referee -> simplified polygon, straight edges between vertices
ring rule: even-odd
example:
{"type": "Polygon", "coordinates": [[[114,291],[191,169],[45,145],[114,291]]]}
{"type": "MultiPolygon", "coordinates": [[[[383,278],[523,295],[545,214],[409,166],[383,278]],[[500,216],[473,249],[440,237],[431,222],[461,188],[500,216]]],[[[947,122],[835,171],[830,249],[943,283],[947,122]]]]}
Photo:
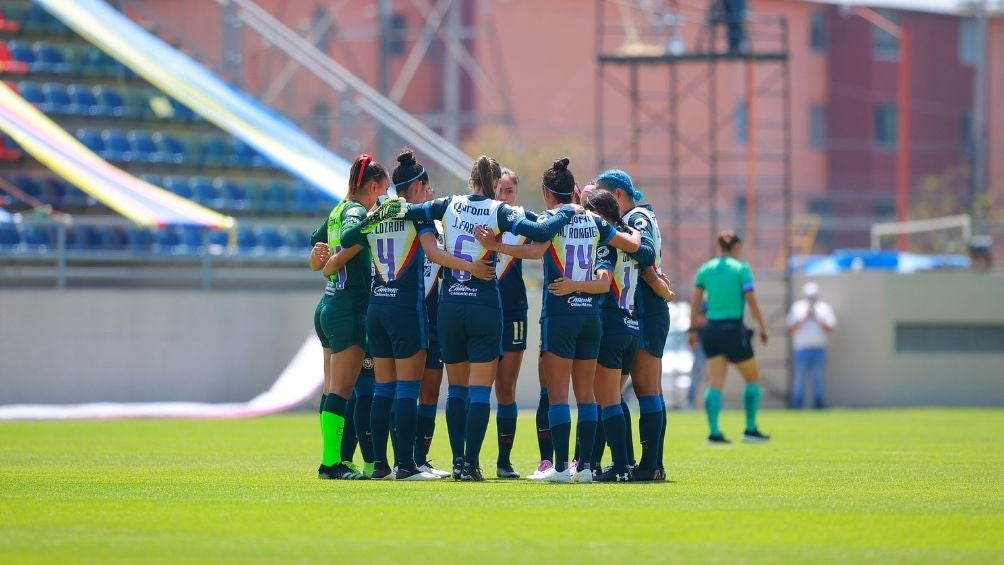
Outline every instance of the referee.
{"type": "Polygon", "coordinates": [[[737,367],[746,383],[743,396],[746,420],[742,441],[757,443],[767,442],[771,437],[758,431],[756,418],[761,396],[760,377],[751,342],[753,332],[743,324],[745,305],[749,304],[751,313],[758,324],[761,342],[766,346],[768,334],[764,319],[754,293],[754,280],[749,264],[740,260],[742,249],[741,239],[731,230],[720,232],[717,238],[720,255],[702,265],[697,272],[691,306],[691,328],[688,332],[688,342],[692,348],[698,343],[698,317],[703,301],[707,300],[707,324],[701,333],[700,341],[706,355],[709,384],[705,394],[705,405],[710,431],[708,444],[730,444],[719,428],[718,419],[722,403],[721,394],[729,362],[737,367]]]}

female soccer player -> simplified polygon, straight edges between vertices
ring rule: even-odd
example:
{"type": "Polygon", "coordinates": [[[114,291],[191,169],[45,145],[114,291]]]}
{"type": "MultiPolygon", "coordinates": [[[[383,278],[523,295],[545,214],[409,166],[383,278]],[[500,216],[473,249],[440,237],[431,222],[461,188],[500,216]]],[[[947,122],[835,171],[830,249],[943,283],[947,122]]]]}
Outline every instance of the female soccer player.
{"type": "MultiPolygon", "coordinates": [[[[497,417],[498,453],[496,474],[499,479],[517,479],[521,476],[512,468],[511,456],[517,423],[518,410],[515,398],[516,386],[523,355],[526,348],[526,331],[528,306],[521,259],[500,253],[497,272],[503,314],[502,337],[502,355],[499,360],[495,385],[495,391],[498,407],[497,417]]],[[[516,205],[519,186],[519,176],[510,169],[502,167],[498,192],[498,199],[521,212],[527,219],[536,220],[538,216],[516,205]]],[[[502,236],[502,242],[517,245],[527,242],[526,237],[506,232],[502,236]]]]}
{"type": "MultiPolygon", "coordinates": [[[[568,466],[571,415],[568,402],[569,383],[571,379],[578,407],[579,419],[577,434],[583,462],[591,460],[591,452],[598,418],[593,389],[596,361],[600,345],[601,330],[599,307],[610,286],[609,271],[600,269],[593,278],[598,249],[608,244],[630,252],[637,251],[641,240],[638,234],[628,235],[619,233],[600,217],[588,212],[577,216],[542,249],[538,246],[526,246],[532,257],[544,257],[545,285],[541,317],[541,343],[542,359],[550,401],[548,415],[550,434],[555,450],[554,467],[542,474],[541,480],[552,482],[571,482],[574,476],[576,481],[591,482],[592,473],[575,473],[568,466]]],[[[574,175],[568,169],[569,160],[564,158],[555,161],[542,177],[542,194],[546,205],[551,209],[543,214],[550,215],[558,208],[571,202],[575,191],[574,175]]],[[[520,256],[516,246],[501,246],[500,252],[520,256]]]]}
{"type": "MultiPolygon", "coordinates": [[[[629,254],[610,247],[602,247],[597,259],[604,259],[611,272],[612,283],[610,291],[602,307],[602,326],[603,344],[597,359],[595,386],[596,397],[602,412],[602,421],[605,437],[610,446],[613,465],[595,479],[602,482],[627,482],[632,480],[633,475],[628,458],[626,421],[621,406],[621,371],[629,368],[638,348],[639,328],[635,316],[635,301],[641,273],[653,263],[655,254],[651,240],[644,236],[637,253],[629,254]]],[[[584,193],[583,205],[586,209],[594,212],[624,232],[629,230],[620,215],[616,199],[609,191],[593,191],[584,193]]],[[[598,462],[595,445],[593,458],[598,462]]]]}
{"type": "MultiPolygon", "coordinates": [[[[640,346],[631,366],[632,383],[639,401],[639,432],[642,448],[642,457],[634,471],[634,479],[639,480],[665,480],[665,474],[662,462],[662,450],[666,424],[666,409],[661,390],[661,360],[669,329],[669,315],[665,298],[656,293],[652,286],[646,284],[639,287],[636,298],[636,317],[639,323],[640,346]]],[[[637,230],[652,241],[655,253],[654,266],[657,274],[661,270],[661,235],[655,215],[650,206],[637,204],[644,196],[636,189],[630,176],[622,170],[612,169],[603,172],[596,179],[596,188],[612,192],[618,203],[618,208],[627,225],[637,230]]]]}
{"type": "Polygon", "coordinates": [[[706,354],[709,385],[705,393],[705,405],[710,431],[709,444],[730,444],[719,428],[718,419],[721,406],[721,392],[729,363],[735,364],[746,383],[743,397],[746,416],[746,424],[742,438],[743,442],[766,442],[771,438],[758,430],[756,417],[760,402],[760,376],[751,343],[752,332],[742,323],[746,303],[759,327],[761,343],[767,345],[768,332],[754,292],[753,274],[748,263],[740,260],[742,249],[741,239],[733,231],[725,230],[718,235],[717,242],[721,255],[703,264],[697,272],[691,306],[691,328],[688,332],[688,341],[691,347],[697,346],[698,316],[703,300],[707,299],[707,323],[701,333],[701,344],[706,354]]]}
{"type": "MultiPolygon", "coordinates": [[[[502,315],[497,281],[482,281],[474,278],[469,271],[450,269],[443,273],[438,320],[441,350],[450,386],[446,414],[454,462],[453,477],[458,480],[483,481],[479,458],[490,414],[490,393],[501,350],[502,315]]],[[[454,256],[470,261],[495,261],[494,254],[483,247],[473,235],[477,226],[486,226],[495,235],[507,231],[525,236],[534,241],[547,241],[572,219],[576,210],[570,206],[563,208],[541,223],[530,221],[520,211],[494,199],[501,175],[501,168],[494,159],[481,155],[474,165],[468,184],[473,194],[445,197],[419,205],[409,205],[403,217],[409,220],[443,220],[446,249],[454,256]]],[[[388,202],[385,207],[392,212],[396,204],[388,202]]]]}
{"type": "MultiPolygon", "coordinates": [[[[494,267],[480,262],[468,261],[448,254],[438,247],[433,224],[427,221],[410,221],[391,218],[382,220],[361,222],[343,231],[341,243],[348,248],[362,242],[371,252],[375,278],[366,317],[368,343],[374,362],[376,385],[371,415],[375,466],[372,479],[437,480],[440,476],[418,470],[414,457],[417,417],[417,404],[428,346],[424,283],[424,258],[427,254],[432,260],[451,268],[463,270],[490,282],[494,277],[494,267]],[[396,474],[392,470],[386,455],[392,405],[395,416],[394,427],[397,441],[396,474]]],[[[411,150],[405,150],[399,157],[393,178],[398,196],[413,204],[425,203],[428,175],[417,162],[411,150]]]]}
{"type": "Polygon", "coordinates": [[[369,252],[356,245],[342,254],[341,238],[343,230],[367,220],[366,210],[376,204],[378,196],[386,194],[389,182],[386,169],[367,154],[358,156],[350,169],[348,196],[330,212],[327,227],[328,248],[333,252],[321,271],[334,285],[334,292],[325,310],[327,321],[324,326],[331,352],[330,387],[322,408],[322,418],[328,431],[324,436],[326,458],[319,470],[319,477],[333,479],[364,479],[369,477],[353,470],[343,462],[337,452],[341,444],[344,431],[347,403],[363,364],[366,339],[364,322],[371,282],[369,252]]]}

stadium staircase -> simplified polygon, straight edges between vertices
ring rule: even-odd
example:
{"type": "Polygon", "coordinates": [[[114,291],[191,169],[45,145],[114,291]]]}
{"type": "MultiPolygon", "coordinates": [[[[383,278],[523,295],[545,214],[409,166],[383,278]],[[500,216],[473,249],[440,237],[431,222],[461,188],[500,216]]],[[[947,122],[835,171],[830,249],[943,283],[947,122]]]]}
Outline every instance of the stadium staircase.
{"type": "Polygon", "coordinates": [[[337,195],[295,176],[269,156],[213,124],[83,38],[38,4],[24,1],[0,1],[0,79],[92,151],[115,166],[154,185],[236,219],[239,225],[232,242],[227,231],[208,230],[203,225],[167,225],[147,228],[116,218],[105,204],[48,169],[5,134],[0,141],[0,177],[16,190],[0,190],[0,207],[29,218],[39,204],[73,215],[75,222],[60,237],[58,224],[47,222],[0,223],[0,257],[50,255],[59,243],[68,253],[90,258],[121,256],[199,256],[210,253],[275,259],[293,255],[299,265],[311,231],[337,200],[337,195]]]}

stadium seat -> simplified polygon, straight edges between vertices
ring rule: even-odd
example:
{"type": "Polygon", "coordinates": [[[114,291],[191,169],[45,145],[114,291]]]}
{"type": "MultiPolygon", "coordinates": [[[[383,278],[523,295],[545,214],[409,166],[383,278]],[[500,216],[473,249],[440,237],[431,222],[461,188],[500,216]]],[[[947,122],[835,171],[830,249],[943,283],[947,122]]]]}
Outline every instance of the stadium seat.
{"type": "Polygon", "coordinates": [[[5,74],[23,74],[27,73],[29,69],[26,63],[14,60],[9,50],[6,42],[0,41],[0,73],[5,74]]]}
{"type": "Polygon", "coordinates": [[[301,214],[311,214],[317,211],[318,207],[318,200],[314,191],[302,183],[298,182],[293,185],[292,192],[292,203],[291,210],[296,213],[301,214]]]}
{"type": "Polygon", "coordinates": [[[110,161],[121,163],[130,163],[137,160],[137,156],[133,150],[127,138],[121,131],[113,130],[103,130],[101,133],[101,138],[105,145],[105,155],[102,156],[110,161]]]}
{"type": "Polygon", "coordinates": [[[246,252],[254,251],[257,246],[258,248],[258,238],[255,232],[251,228],[244,226],[238,227],[237,246],[241,251],[246,252]]]}
{"type": "Polygon", "coordinates": [[[143,174],[138,176],[143,181],[155,186],[163,188],[163,178],[157,175],[147,174],[143,174]]]}
{"type": "Polygon", "coordinates": [[[144,253],[149,252],[153,243],[153,234],[148,228],[136,226],[131,226],[126,233],[126,248],[130,251],[136,253],[144,253]]]}
{"type": "Polygon", "coordinates": [[[8,51],[11,57],[12,61],[23,64],[28,71],[34,70],[32,66],[35,62],[35,56],[30,44],[24,41],[16,40],[7,43],[8,51]]]}
{"type": "Polygon", "coordinates": [[[47,113],[51,111],[50,106],[40,86],[36,83],[28,81],[22,81],[17,84],[17,89],[20,95],[28,102],[39,108],[43,113],[47,113]]]}
{"type": "Polygon", "coordinates": [[[36,61],[28,66],[32,72],[40,72],[56,74],[62,74],[70,72],[70,66],[65,62],[62,52],[49,43],[44,41],[37,41],[32,46],[32,50],[36,61]]]}
{"type": "Polygon", "coordinates": [[[164,162],[172,164],[181,164],[185,162],[185,148],[181,141],[170,135],[159,132],[155,132],[152,137],[153,141],[157,144],[159,150],[164,154],[165,158],[164,162]]]}
{"type": "Polygon", "coordinates": [[[173,119],[185,121],[195,121],[197,114],[189,108],[173,98],[169,98],[170,105],[173,111],[173,119]]]}
{"type": "Polygon", "coordinates": [[[153,242],[150,249],[155,253],[162,254],[178,254],[181,243],[180,235],[176,229],[172,226],[166,226],[153,231],[153,242]]]}
{"type": "Polygon", "coordinates": [[[4,33],[15,34],[21,31],[21,22],[13,19],[9,17],[11,10],[8,6],[0,7],[0,33],[4,33]]]}
{"type": "Polygon", "coordinates": [[[101,248],[110,251],[123,251],[129,248],[129,242],[127,233],[125,228],[114,226],[104,226],[99,232],[101,243],[101,248]]]}
{"type": "Polygon", "coordinates": [[[36,34],[57,34],[68,35],[71,33],[68,28],[50,14],[41,6],[32,2],[26,8],[21,20],[23,30],[27,33],[36,34]]]}
{"type": "Polygon", "coordinates": [[[192,253],[198,252],[206,246],[206,228],[202,226],[188,225],[179,227],[180,238],[181,244],[187,252],[192,253]]]}
{"type": "Polygon", "coordinates": [[[283,239],[275,228],[268,226],[260,226],[257,230],[258,241],[258,245],[265,250],[271,252],[276,252],[281,250],[286,246],[283,239]]]}
{"type": "Polygon", "coordinates": [[[225,247],[229,244],[229,232],[225,231],[217,230],[209,230],[209,242],[210,246],[225,247]]]}
{"type": "Polygon", "coordinates": [[[270,182],[261,193],[260,208],[263,213],[274,213],[285,212],[289,210],[289,204],[288,193],[283,185],[277,182],[270,182]]]}
{"type": "Polygon", "coordinates": [[[67,248],[74,250],[95,250],[102,249],[103,245],[103,241],[100,233],[97,228],[88,225],[78,226],[71,227],[67,232],[67,248]]]}
{"type": "Polygon", "coordinates": [[[96,86],[93,91],[94,95],[97,100],[99,105],[107,109],[108,115],[112,117],[117,117],[136,118],[140,117],[140,113],[133,113],[127,106],[121,94],[117,91],[108,87],[102,86],[96,86]]]}
{"type": "Polygon", "coordinates": [[[72,102],[65,85],[58,83],[44,83],[41,88],[46,101],[48,105],[47,113],[72,116],[75,115],[87,115],[87,109],[72,102]]]}
{"type": "Polygon", "coordinates": [[[97,202],[90,195],[63,179],[55,178],[54,182],[61,184],[64,188],[64,194],[63,205],[69,207],[79,207],[92,206],[97,202]]]}
{"type": "Polygon", "coordinates": [[[44,250],[50,247],[55,247],[56,243],[55,228],[50,225],[30,224],[24,226],[23,235],[24,244],[30,249],[38,251],[44,250]]]}
{"type": "Polygon", "coordinates": [[[243,167],[266,168],[269,162],[259,153],[253,148],[240,139],[235,137],[231,137],[229,143],[230,153],[229,162],[230,166],[237,167],[243,167]]]}
{"type": "Polygon", "coordinates": [[[309,243],[310,235],[302,230],[291,228],[279,231],[283,235],[285,248],[287,247],[293,250],[302,249],[306,249],[311,246],[309,243]]]}
{"type": "Polygon", "coordinates": [[[194,176],[189,179],[189,185],[192,191],[193,199],[197,202],[213,209],[219,209],[223,206],[220,192],[207,177],[201,176],[194,176]]]}
{"type": "Polygon", "coordinates": [[[241,187],[231,180],[223,177],[219,177],[213,180],[214,186],[221,196],[222,208],[220,209],[231,211],[243,211],[248,209],[249,205],[249,201],[246,192],[241,187]]]}
{"type": "Polygon", "coordinates": [[[75,70],[84,76],[91,77],[110,77],[114,75],[111,69],[112,61],[103,51],[95,47],[89,45],[83,49],[83,53],[80,57],[80,68],[75,70]]]}
{"type": "Polygon", "coordinates": [[[40,188],[41,200],[46,203],[57,207],[61,207],[65,205],[68,192],[68,184],[60,178],[51,176],[40,179],[38,183],[40,188]]]}
{"type": "Polygon", "coordinates": [[[23,159],[24,155],[20,148],[8,135],[5,134],[0,137],[0,162],[18,162],[23,159]]]}
{"type": "Polygon", "coordinates": [[[126,109],[126,117],[137,119],[152,119],[156,117],[149,105],[149,101],[150,97],[155,91],[148,89],[127,88],[122,91],[126,109]]]}
{"type": "Polygon", "coordinates": [[[221,167],[227,164],[226,146],[224,140],[217,136],[206,136],[202,141],[200,158],[200,162],[203,167],[221,167]]]}
{"type": "Polygon", "coordinates": [[[90,87],[84,85],[74,84],[66,88],[70,101],[78,107],[80,115],[86,115],[92,117],[113,117],[114,115],[111,108],[99,101],[90,87]]]}
{"type": "Polygon", "coordinates": [[[137,162],[149,164],[160,164],[166,162],[168,156],[159,150],[158,146],[148,133],[141,131],[133,130],[126,133],[126,138],[137,162]]]}
{"type": "Polygon", "coordinates": [[[177,195],[187,199],[193,199],[193,194],[186,178],[175,175],[171,175],[163,177],[163,188],[168,190],[177,195]]]}
{"type": "Polygon", "coordinates": [[[0,249],[11,250],[20,246],[22,242],[20,233],[17,225],[11,222],[0,222],[0,249]]]}
{"type": "Polygon", "coordinates": [[[10,178],[10,182],[19,188],[29,196],[38,200],[41,200],[42,196],[42,191],[40,186],[36,179],[27,175],[19,174],[10,178]]]}

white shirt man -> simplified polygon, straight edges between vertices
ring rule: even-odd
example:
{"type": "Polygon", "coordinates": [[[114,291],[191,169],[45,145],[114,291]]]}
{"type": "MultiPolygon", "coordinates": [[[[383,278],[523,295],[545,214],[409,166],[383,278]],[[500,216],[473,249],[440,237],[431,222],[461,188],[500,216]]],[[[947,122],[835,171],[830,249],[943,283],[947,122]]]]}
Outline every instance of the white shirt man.
{"type": "Polygon", "coordinates": [[[787,324],[793,340],[795,376],[791,402],[792,407],[802,407],[806,380],[813,380],[814,405],[817,409],[823,407],[823,389],[822,382],[826,364],[826,349],[829,333],[837,326],[837,320],[831,306],[819,299],[819,285],[813,282],[808,282],[803,287],[804,298],[792,304],[787,317],[787,324]]]}

